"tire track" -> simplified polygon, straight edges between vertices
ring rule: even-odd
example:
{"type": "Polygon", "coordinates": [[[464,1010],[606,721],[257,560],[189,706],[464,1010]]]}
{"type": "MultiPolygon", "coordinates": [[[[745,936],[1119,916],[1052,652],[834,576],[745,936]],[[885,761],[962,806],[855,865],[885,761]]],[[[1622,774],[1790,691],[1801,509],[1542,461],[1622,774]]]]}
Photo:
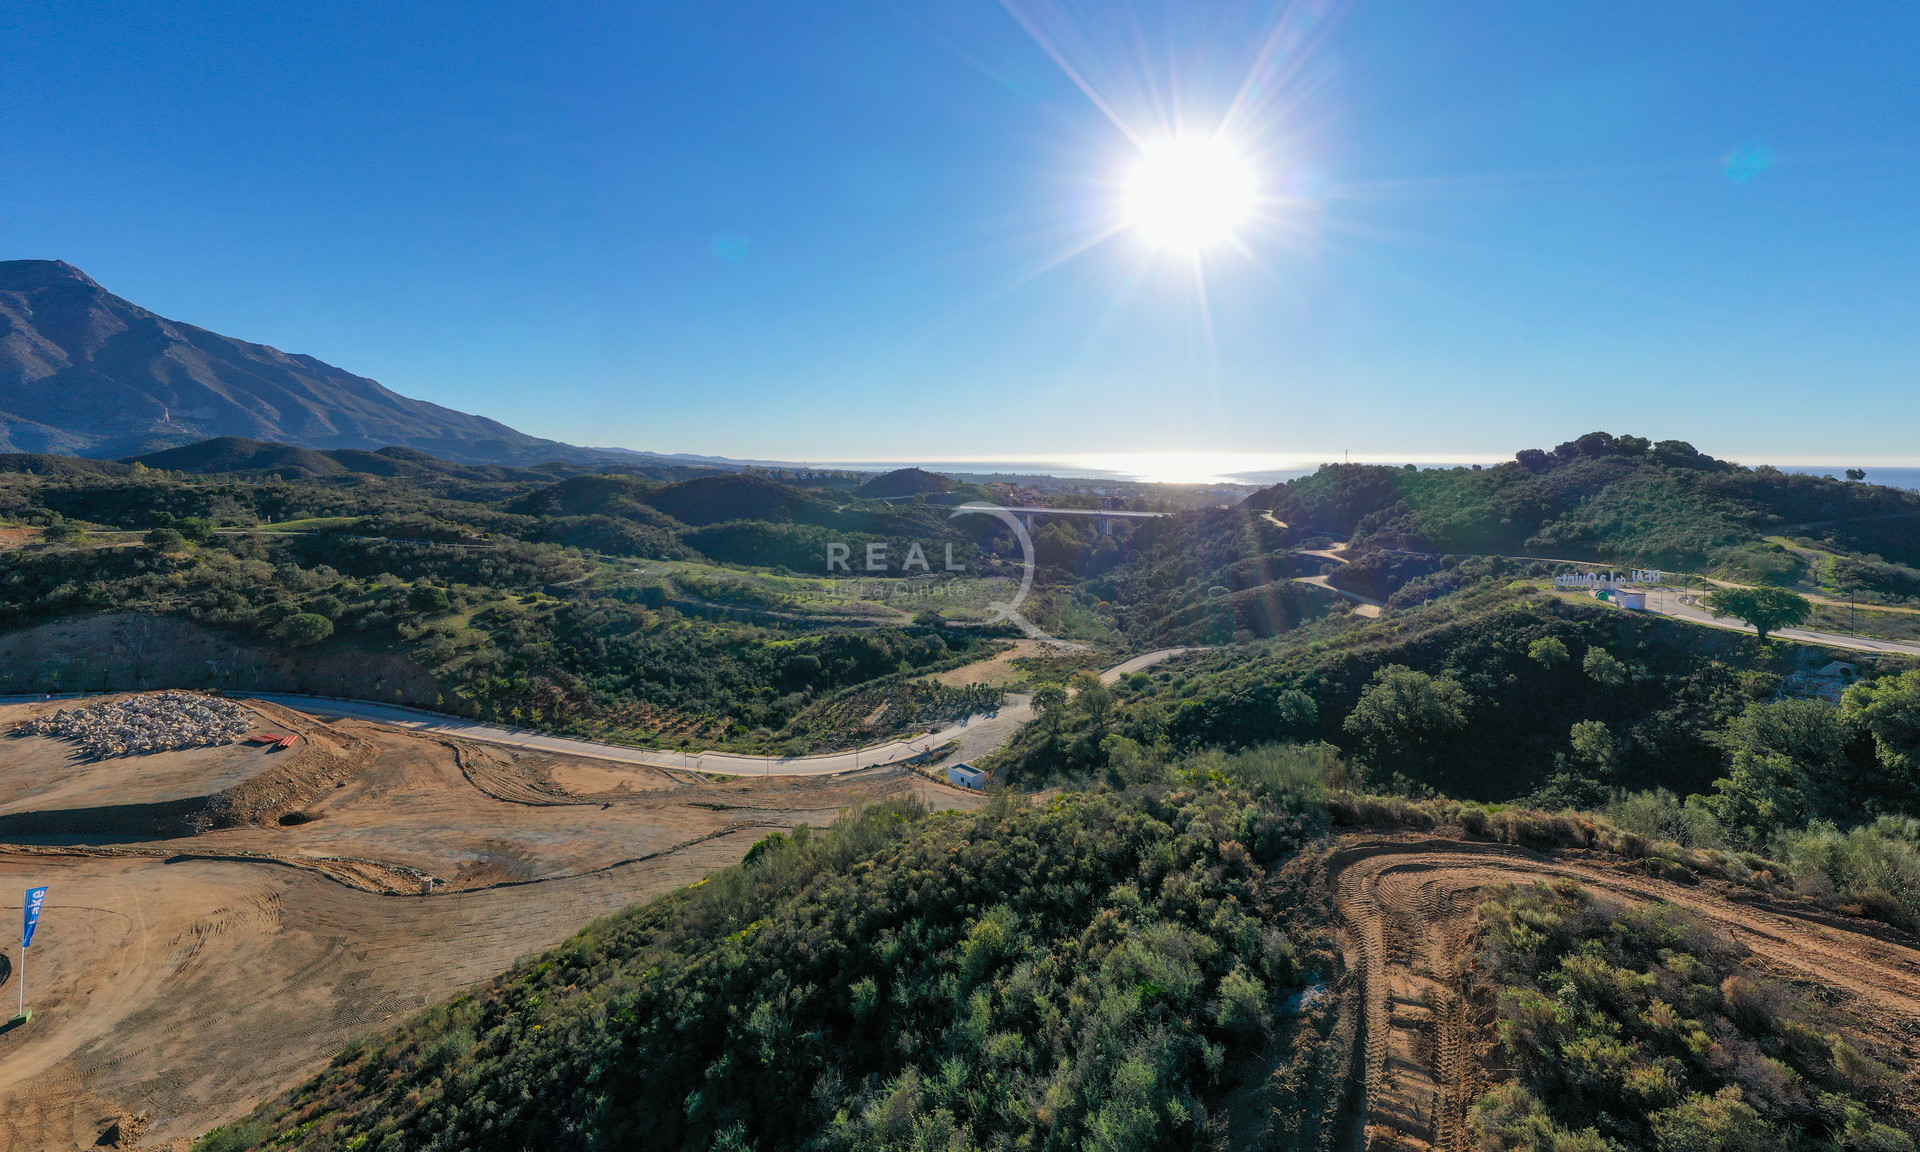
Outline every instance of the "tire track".
{"type": "Polygon", "coordinates": [[[1669,903],[1738,942],[1754,969],[1802,986],[1847,1014],[1858,1030],[1895,1050],[1920,1045],[1920,951],[1913,940],[1889,929],[1721,883],[1685,886],[1624,871],[1611,857],[1571,853],[1551,859],[1515,845],[1414,836],[1354,836],[1329,853],[1343,952],[1358,980],[1364,1007],[1364,1134],[1355,1143],[1369,1152],[1468,1152],[1467,1109],[1488,1086],[1472,1052],[1472,1028],[1463,983],[1480,902],[1489,888],[1569,877],[1600,896],[1628,905],[1669,903]]]}

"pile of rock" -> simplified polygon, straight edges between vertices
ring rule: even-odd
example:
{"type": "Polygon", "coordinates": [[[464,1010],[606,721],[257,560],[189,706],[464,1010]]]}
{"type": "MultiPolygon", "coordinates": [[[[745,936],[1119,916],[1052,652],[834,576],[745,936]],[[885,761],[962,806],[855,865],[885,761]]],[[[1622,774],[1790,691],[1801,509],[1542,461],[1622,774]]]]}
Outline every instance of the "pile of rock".
{"type": "Polygon", "coordinates": [[[23,721],[13,728],[14,736],[41,735],[76,741],[90,757],[105,758],[231,743],[244,737],[249,727],[247,711],[231,701],[184,692],[170,691],[124,698],[23,721]]]}

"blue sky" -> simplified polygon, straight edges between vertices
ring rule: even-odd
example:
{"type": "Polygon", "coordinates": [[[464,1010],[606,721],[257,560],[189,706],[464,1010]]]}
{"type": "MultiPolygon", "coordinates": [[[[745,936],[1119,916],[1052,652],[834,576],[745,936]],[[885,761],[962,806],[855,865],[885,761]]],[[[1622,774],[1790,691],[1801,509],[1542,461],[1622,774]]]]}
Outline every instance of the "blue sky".
{"type": "Polygon", "coordinates": [[[1085,3],[373,4],[39,4],[0,11],[9,62],[0,77],[0,257],[65,258],[124,296],[171,317],[324,359],[405,392],[575,443],[789,459],[939,459],[1175,451],[1466,459],[1554,443],[1594,428],[1682,439],[1736,460],[1907,462],[1920,456],[1920,6],[1751,3],[1085,3]],[[1108,236],[1135,139],[1214,130],[1232,107],[1230,131],[1259,174],[1262,219],[1199,261],[1149,251],[1131,232],[1108,236]]]}

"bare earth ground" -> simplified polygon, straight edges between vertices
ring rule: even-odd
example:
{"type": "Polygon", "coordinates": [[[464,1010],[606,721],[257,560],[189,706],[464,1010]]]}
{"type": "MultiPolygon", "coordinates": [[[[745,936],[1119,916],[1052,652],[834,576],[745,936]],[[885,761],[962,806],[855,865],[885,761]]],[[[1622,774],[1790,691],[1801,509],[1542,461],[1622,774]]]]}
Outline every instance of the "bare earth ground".
{"type": "MultiPolygon", "coordinates": [[[[915,792],[940,808],[976,804],[979,798],[894,767],[836,776],[712,782],[689,774],[409,734],[358,720],[331,722],[262,703],[258,728],[303,736],[285,753],[240,745],[85,763],[55,740],[0,738],[0,820],[52,818],[82,830],[10,837],[0,848],[0,925],[17,922],[19,893],[34,884],[52,887],[25,976],[32,1021],[0,1036],[0,1149],[82,1149],[142,1127],[141,1148],[197,1136],[314,1071],[348,1039],[508,968],[518,957],[554,945],[595,917],[690,883],[736,860],[768,830],[826,822],[848,805],[915,792]],[[147,807],[191,805],[214,795],[207,812],[248,822],[195,835],[142,833],[147,807]]],[[[0,707],[0,729],[53,704],[0,707]]],[[[17,995],[17,973],[5,966],[0,1001],[17,995]]]]}
{"type": "Polygon", "coordinates": [[[1874,922],[1831,915],[1812,904],[1770,899],[1756,892],[1711,880],[1690,887],[1642,876],[1609,856],[1572,852],[1549,858],[1512,845],[1439,839],[1425,834],[1360,834],[1338,841],[1329,858],[1349,970],[1357,975],[1364,1008],[1365,1131],[1356,1143],[1369,1150],[1467,1150],[1466,1109],[1488,1086],[1493,1051],[1486,1026],[1462,991],[1477,906],[1491,887],[1570,877],[1603,898],[1633,906],[1662,900],[1681,907],[1746,950],[1745,963],[1835,1008],[1901,1073],[1908,1096],[1920,1096],[1920,1068],[1913,1062],[1920,1039],[1920,948],[1906,935],[1874,922]]]}
{"type": "Polygon", "coordinates": [[[1012,684],[1021,679],[1024,673],[1012,661],[1037,654],[1041,648],[1040,642],[1032,639],[1013,641],[1010,648],[989,659],[974,662],[930,677],[935,682],[956,687],[974,684],[1004,686],[1012,684]]]}

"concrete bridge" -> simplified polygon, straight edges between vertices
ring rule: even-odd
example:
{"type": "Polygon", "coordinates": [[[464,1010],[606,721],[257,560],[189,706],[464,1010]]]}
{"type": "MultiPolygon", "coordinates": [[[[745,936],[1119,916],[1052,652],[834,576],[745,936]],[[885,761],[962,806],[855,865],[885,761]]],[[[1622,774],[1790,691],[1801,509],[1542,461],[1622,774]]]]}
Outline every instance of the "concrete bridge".
{"type": "Polygon", "coordinates": [[[1170,514],[1161,512],[1039,507],[1006,507],[1005,511],[1014,514],[1030,534],[1034,530],[1035,520],[1048,517],[1094,519],[1099,534],[1111,536],[1115,521],[1141,521],[1162,517],[1170,514]]]}

